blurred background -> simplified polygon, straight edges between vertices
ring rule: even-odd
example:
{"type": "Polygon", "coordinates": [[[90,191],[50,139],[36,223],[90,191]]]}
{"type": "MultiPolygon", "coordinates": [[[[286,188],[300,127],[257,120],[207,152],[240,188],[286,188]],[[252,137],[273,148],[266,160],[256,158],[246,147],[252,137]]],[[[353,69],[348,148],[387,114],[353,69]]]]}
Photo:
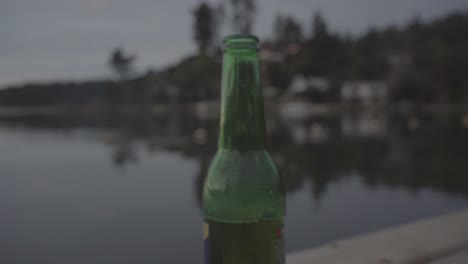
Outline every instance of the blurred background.
{"type": "Polygon", "coordinates": [[[203,180],[217,144],[222,36],[234,33],[251,33],[259,36],[264,98],[266,107],[269,149],[285,181],[287,192],[286,247],[289,252],[431,216],[468,208],[468,22],[468,2],[459,0],[351,0],[347,1],[329,0],[230,0],[208,1],[186,0],[78,0],[0,1],[0,243],[0,263],[203,263],[201,197],[203,180]]]}

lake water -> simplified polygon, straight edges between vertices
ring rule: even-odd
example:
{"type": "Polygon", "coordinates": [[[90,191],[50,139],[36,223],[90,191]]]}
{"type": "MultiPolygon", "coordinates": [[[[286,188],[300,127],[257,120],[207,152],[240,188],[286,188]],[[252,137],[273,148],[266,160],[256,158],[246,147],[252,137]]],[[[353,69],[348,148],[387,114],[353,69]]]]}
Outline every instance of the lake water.
{"type": "MultiPolygon", "coordinates": [[[[3,116],[0,120],[0,257],[0,263],[16,264],[31,263],[103,264],[108,263],[203,263],[201,201],[202,184],[210,160],[216,148],[217,118],[198,118],[185,114],[173,113],[166,115],[131,118],[92,118],[84,116],[3,116]]],[[[284,178],[287,190],[286,247],[289,252],[415,220],[468,208],[468,116],[464,114],[423,114],[399,115],[377,112],[352,113],[305,117],[298,119],[276,116],[268,120],[270,150],[284,178]]]]}

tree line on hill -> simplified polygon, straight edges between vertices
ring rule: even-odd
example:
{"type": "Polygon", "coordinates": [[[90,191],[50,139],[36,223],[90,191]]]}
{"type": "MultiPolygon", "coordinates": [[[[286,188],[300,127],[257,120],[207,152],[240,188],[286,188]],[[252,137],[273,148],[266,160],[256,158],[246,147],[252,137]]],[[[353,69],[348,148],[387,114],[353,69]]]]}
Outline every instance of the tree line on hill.
{"type": "MultiPolygon", "coordinates": [[[[281,55],[281,60],[272,60],[262,58],[263,78],[264,83],[279,90],[276,99],[281,99],[295,76],[317,76],[331,82],[331,89],[325,97],[325,102],[339,102],[340,87],[343,82],[350,80],[360,80],[379,81],[388,83],[390,102],[431,103],[445,103],[462,104],[468,101],[468,11],[453,12],[443,17],[427,22],[415,17],[404,26],[390,26],[379,29],[374,28],[359,36],[343,35],[330,30],[324,17],[318,12],[312,15],[310,31],[305,33],[303,24],[294,17],[286,14],[278,14],[274,20],[271,37],[260,44],[264,50],[281,55]]],[[[0,90],[0,105],[79,105],[92,103],[121,102],[140,103],[142,99],[149,103],[162,102],[172,98],[182,102],[217,99],[219,95],[220,71],[221,66],[220,35],[229,24],[231,32],[250,34],[257,10],[256,0],[226,0],[217,5],[202,2],[193,9],[193,39],[198,48],[198,52],[157,72],[137,73],[132,69],[137,57],[128,55],[120,47],[111,53],[110,66],[118,78],[110,80],[40,84],[34,83],[10,87],[0,90]]]]}

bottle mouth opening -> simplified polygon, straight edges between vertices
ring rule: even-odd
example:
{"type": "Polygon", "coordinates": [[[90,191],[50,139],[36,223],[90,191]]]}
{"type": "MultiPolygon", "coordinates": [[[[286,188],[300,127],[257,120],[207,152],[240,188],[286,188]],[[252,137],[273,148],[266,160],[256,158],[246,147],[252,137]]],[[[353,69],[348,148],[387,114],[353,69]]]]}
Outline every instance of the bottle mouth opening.
{"type": "Polygon", "coordinates": [[[259,41],[258,37],[257,37],[253,35],[239,34],[235,34],[237,35],[231,35],[227,36],[223,39],[224,49],[253,49],[257,50],[258,49],[257,45],[259,41]]]}

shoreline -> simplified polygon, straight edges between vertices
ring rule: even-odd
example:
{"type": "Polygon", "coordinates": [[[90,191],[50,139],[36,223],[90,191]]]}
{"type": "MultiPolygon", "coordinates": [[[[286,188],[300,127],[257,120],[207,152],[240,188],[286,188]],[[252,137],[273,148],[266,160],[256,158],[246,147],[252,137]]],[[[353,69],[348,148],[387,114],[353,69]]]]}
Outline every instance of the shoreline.
{"type": "Polygon", "coordinates": [[[287,264],[306,264],[313,263],[330,264],[334,263],[361,264],[424,264],[428,263],[437,264],[459,264],[468,263],[468,209],[458,212],[452,213],[381,230],[351,238],[334,241],[318,247],[291,253],[287,255],[287,264]]]}
{"type": "MultiPolygon", "coordinates": [[[[162,103],[146,105],[134,105],[136,104],[124,105],[92,104],[86,105],[48,105],[26,106],[4,106],[0,105],[0,116],[42,115],[73,114],[106,114],[113,111],[118,111],[119,113],[134,114],[143,112],[154,114],[163,114],[174,111],[191,113],[191,114],[203,116],[208,115],[210,116],[215,115],[219,112],[219,101],[200,101],[198,102],[176,103],[162,103]]],[[[283,102],[265,101],[265,109],[269,112],[274,112],[287,115],[314,116],[332,115],[344,112],[386,112],[398,114],[408,114],[417,112],[428,113],[456,113],[468,111],[468,105],[458,104],[440,104],[414,105],[402,103],[393,103],[374,105],[368,105],[332,103],[325,103],[321,104],[297,101],[287,101],[283,102]]]]}

